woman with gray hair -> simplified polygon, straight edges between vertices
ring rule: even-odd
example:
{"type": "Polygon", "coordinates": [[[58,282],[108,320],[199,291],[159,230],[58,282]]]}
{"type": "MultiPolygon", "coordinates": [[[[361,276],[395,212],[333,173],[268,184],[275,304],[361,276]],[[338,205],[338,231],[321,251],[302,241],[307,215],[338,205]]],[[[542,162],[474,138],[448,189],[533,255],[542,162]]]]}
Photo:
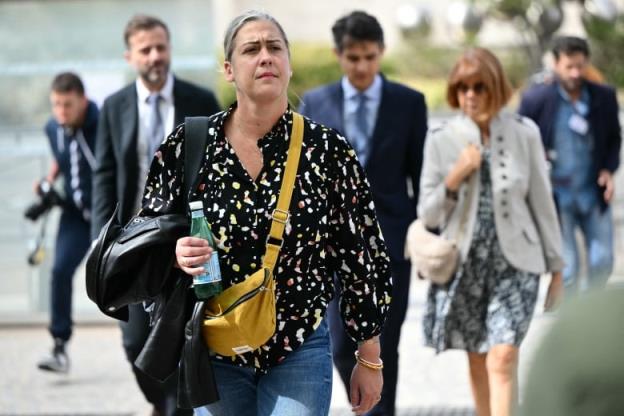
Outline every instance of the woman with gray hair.
{"type": "MultiPolygon", "coordinates": [[[[346,329],[354,340],[359,342],[358,363],[353,369],[351,399],[356,415],[368,411],[379,400],[382,387],[379,335],[390,303],[391,285],[388,254],[378,226],[368,182],[352,148],[337,132],[304,118],[301,153],[286,225],[275,270],[276,322],[275,334],[259,348],[228,357],[213,353],[211,357],[220,401],[194,410],[201,415],[323,415],[329,413],[332,385],[332,366],[328,328],[324,316],[327,305],[334,293],[333,276],[337,276],[342,288],[341,308],[346,329]]],[[[193,277],[204,272],[203,266],[215,249],[218,253],[224,289],[245,280],[262,264],[272,219],[284,174],[295,114],[288,105],[287,90],[292,72],[288,40],[280,24],[272,16],[252,10],[235,18],[228,27],[224,42],[224,75],[236,88],[237,102],[228,109],[211,117],[205,158],[199,170],[198,186],[191,190],[188,201],[202,200],[204,214],[219,243],[212,249],[203,238],[185,237],[177,241],[176,258],[179,268],[193,277]]],[[[179,209],[184,200],[181,195],[184,164],[184,126],[179,126],[167,139],[156,154],[147,182],[143,208],[145,215],[159,215],[179,209]]]]}

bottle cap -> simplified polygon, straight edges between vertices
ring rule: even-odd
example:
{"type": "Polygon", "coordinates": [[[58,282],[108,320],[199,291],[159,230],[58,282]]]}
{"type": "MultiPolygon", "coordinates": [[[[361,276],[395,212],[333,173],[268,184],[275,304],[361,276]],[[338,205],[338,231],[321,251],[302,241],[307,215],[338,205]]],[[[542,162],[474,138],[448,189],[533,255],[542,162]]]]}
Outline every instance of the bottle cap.
{"type": "Polygon", "coordinates": [[[202,201],[193,201],[189,203],[190,210],[192,211],[199,210],[203,210],[203,205],[202,201]]]}

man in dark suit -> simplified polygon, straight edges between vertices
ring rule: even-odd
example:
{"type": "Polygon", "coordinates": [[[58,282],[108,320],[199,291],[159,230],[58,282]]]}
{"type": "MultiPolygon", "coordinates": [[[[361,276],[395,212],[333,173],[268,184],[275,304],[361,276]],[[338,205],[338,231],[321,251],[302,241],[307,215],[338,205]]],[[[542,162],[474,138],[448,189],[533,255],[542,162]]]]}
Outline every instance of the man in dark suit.
{"type": "Polygon", "coordinates": [[[579,228],[583,233],[586,246],[589,286],[602,288],[611,273],[613,266],[613,224],[610,203],[614,193],[613,175],[619,165],[621,138],[618,104],[613,88],[588,81],[583,77],[589,62],[589,47],[584,39],[568,36],[555,39],[553,51],[555,62],[555,76],[552,81],[535,85],[524,93],[518,113],[533,119],[539,127],[551,167],[551,177],[560,220],[564,247],[565,266],[562,274],[567,294],[575,293],[578,288],[579,258],[576,242],[575,230],[579,228]]]}
{"type": "MultiPolygon", "coordinates": [[[[126,47],[125,59],[138,73],[137,80],[107,98],[102,107],[98,129],[96,151],[96,168],[94,173],[92,239],[96,237],[119,203],[119,218],[122,223],[126,222],[139,210],[146,176],[155,151],[168,133],[187,116],[208,116],[220,110],[217,101],[211,92],[174,77],[170,72],[170,34],[164,22],[151,16],[137,15],[128,22],[124,35],[126,47]]],[[[147,400],[154,405],[154,414],[168,415],[188,413],[176,408],[177,373],[162,384],[144,374],[133,365],[133,370],[138,383],[147,400]]],[[[142,305],[131,305],[129,309],[130,315],[128,322],[121,323],[124,347],[128,360],[133,363],[141,351],[149,332],[149,317],[142,305]]]]}
{"type": "MultiPolygon", "coordinates": [[[[44,357],[38,364],[39,369],[60,373],[67,373],[71,366],[66,346],[73,333],[72,309],[73,279],[75,272],[89,248],[89,232],[91,212],[92,171],[95,162],[93,154],[99,110],[95,103],[87,98],[82,80],[75,73],[65,72],[56,76],[53,81],[50,96],[53,115],[46,124],[45,131],[54,158],[45,179],[36,183],[35,192],[39,195],[53,191],[51,185],[62,175],[65,199],[59,203],[62,211],[58,227],[50,285],[50,322],[49,331],[53,338],[54,344],[51,354],[44,357]]],[[[37,217],[29,216],[32,220],[37,217]]]]}
{"type": "MultiPolygon", "coordinates": [[[[380,338],[383,363],[384,386],[380,403],[369,413],[375,415],[394,415],[398,366],[398,350],[401,328],[408,304],[410,265],[404,256],[404,245],[407,228],[415,218],[424,141],[427,129],[426,105],[422,94],[407,87],[387,80],[379,71],[384,48],[383,30],[376,18],[361,11],[356,11],[337,20],[332,29],[335,45],[334,50],[345,76],[339,81],[313,90],[304,95],[299,111],[310,118],[344,133],[354,148],[370,182],[379,222],[391,256],[393,277],[393,297],[387,320],[380,338]]],[[[346,335],[338,311],[338,295],[328,310],[330,322],[334,361],[350,397],[350,375],[355,363],[354,352],[358,346],[346,335]]]]}

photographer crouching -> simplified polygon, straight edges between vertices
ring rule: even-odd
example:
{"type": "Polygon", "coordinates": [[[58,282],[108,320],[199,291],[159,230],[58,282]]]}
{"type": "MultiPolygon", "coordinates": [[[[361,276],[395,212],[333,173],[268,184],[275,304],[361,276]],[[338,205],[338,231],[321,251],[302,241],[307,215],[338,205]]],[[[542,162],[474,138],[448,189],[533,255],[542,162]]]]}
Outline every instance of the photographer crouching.
{"type": "Polygon", "coordinates": [[[34,221],[54,206],[59,205],[62,210],[56,241],[51,280],[50,301],[50,321],[49,330],[54,342],[51,353],[43,358],[38,364],[39,369],[66,374],[69,370],[69,360],[66,345],[71,336],[73,323],[71,317],[73,275],[88,250],[90,243],[90,223],[92,172],[95,162],[94,151],[98,113],[97,105],[86,98],[82,81],[75,73],[65,72],[56,76],[52,82],[50,98],[53,116],[45,126],[45,132],[48,138],[54,158],[46,178],[35,182],[35,192],[40,200],[28,207],[24,216],[34,221]],[[63,176],[63,199],[56,193],[52,185],[59,176],[63,176]]]}

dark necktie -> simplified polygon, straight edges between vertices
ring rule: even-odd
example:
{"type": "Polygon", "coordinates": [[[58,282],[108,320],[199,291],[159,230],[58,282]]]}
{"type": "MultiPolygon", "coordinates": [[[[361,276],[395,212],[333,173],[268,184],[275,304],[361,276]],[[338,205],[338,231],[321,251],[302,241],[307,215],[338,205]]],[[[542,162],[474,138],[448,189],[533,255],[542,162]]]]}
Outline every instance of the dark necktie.
{"type": "Polygon", "coordinates": [[[150,107],[150,111],[148,137],[148,159],[150,162],[159,146],[162,142],[164,137],[164,128],[159,106],[162,97],[158,94],[152,94],[148,97],[147,101],[150,107]]]}
{"type": "Polygon", "coordinates": [[[354,138],[353,145],[355,151],[361,164],[365,164],[368,152],[368,141],[370,133],[369,130],[368,110],[366,104],[367,98],[365,94],[359,93],[356,97],[358,104],[355,115],[355,122],[358,132],[354,138]]]}

